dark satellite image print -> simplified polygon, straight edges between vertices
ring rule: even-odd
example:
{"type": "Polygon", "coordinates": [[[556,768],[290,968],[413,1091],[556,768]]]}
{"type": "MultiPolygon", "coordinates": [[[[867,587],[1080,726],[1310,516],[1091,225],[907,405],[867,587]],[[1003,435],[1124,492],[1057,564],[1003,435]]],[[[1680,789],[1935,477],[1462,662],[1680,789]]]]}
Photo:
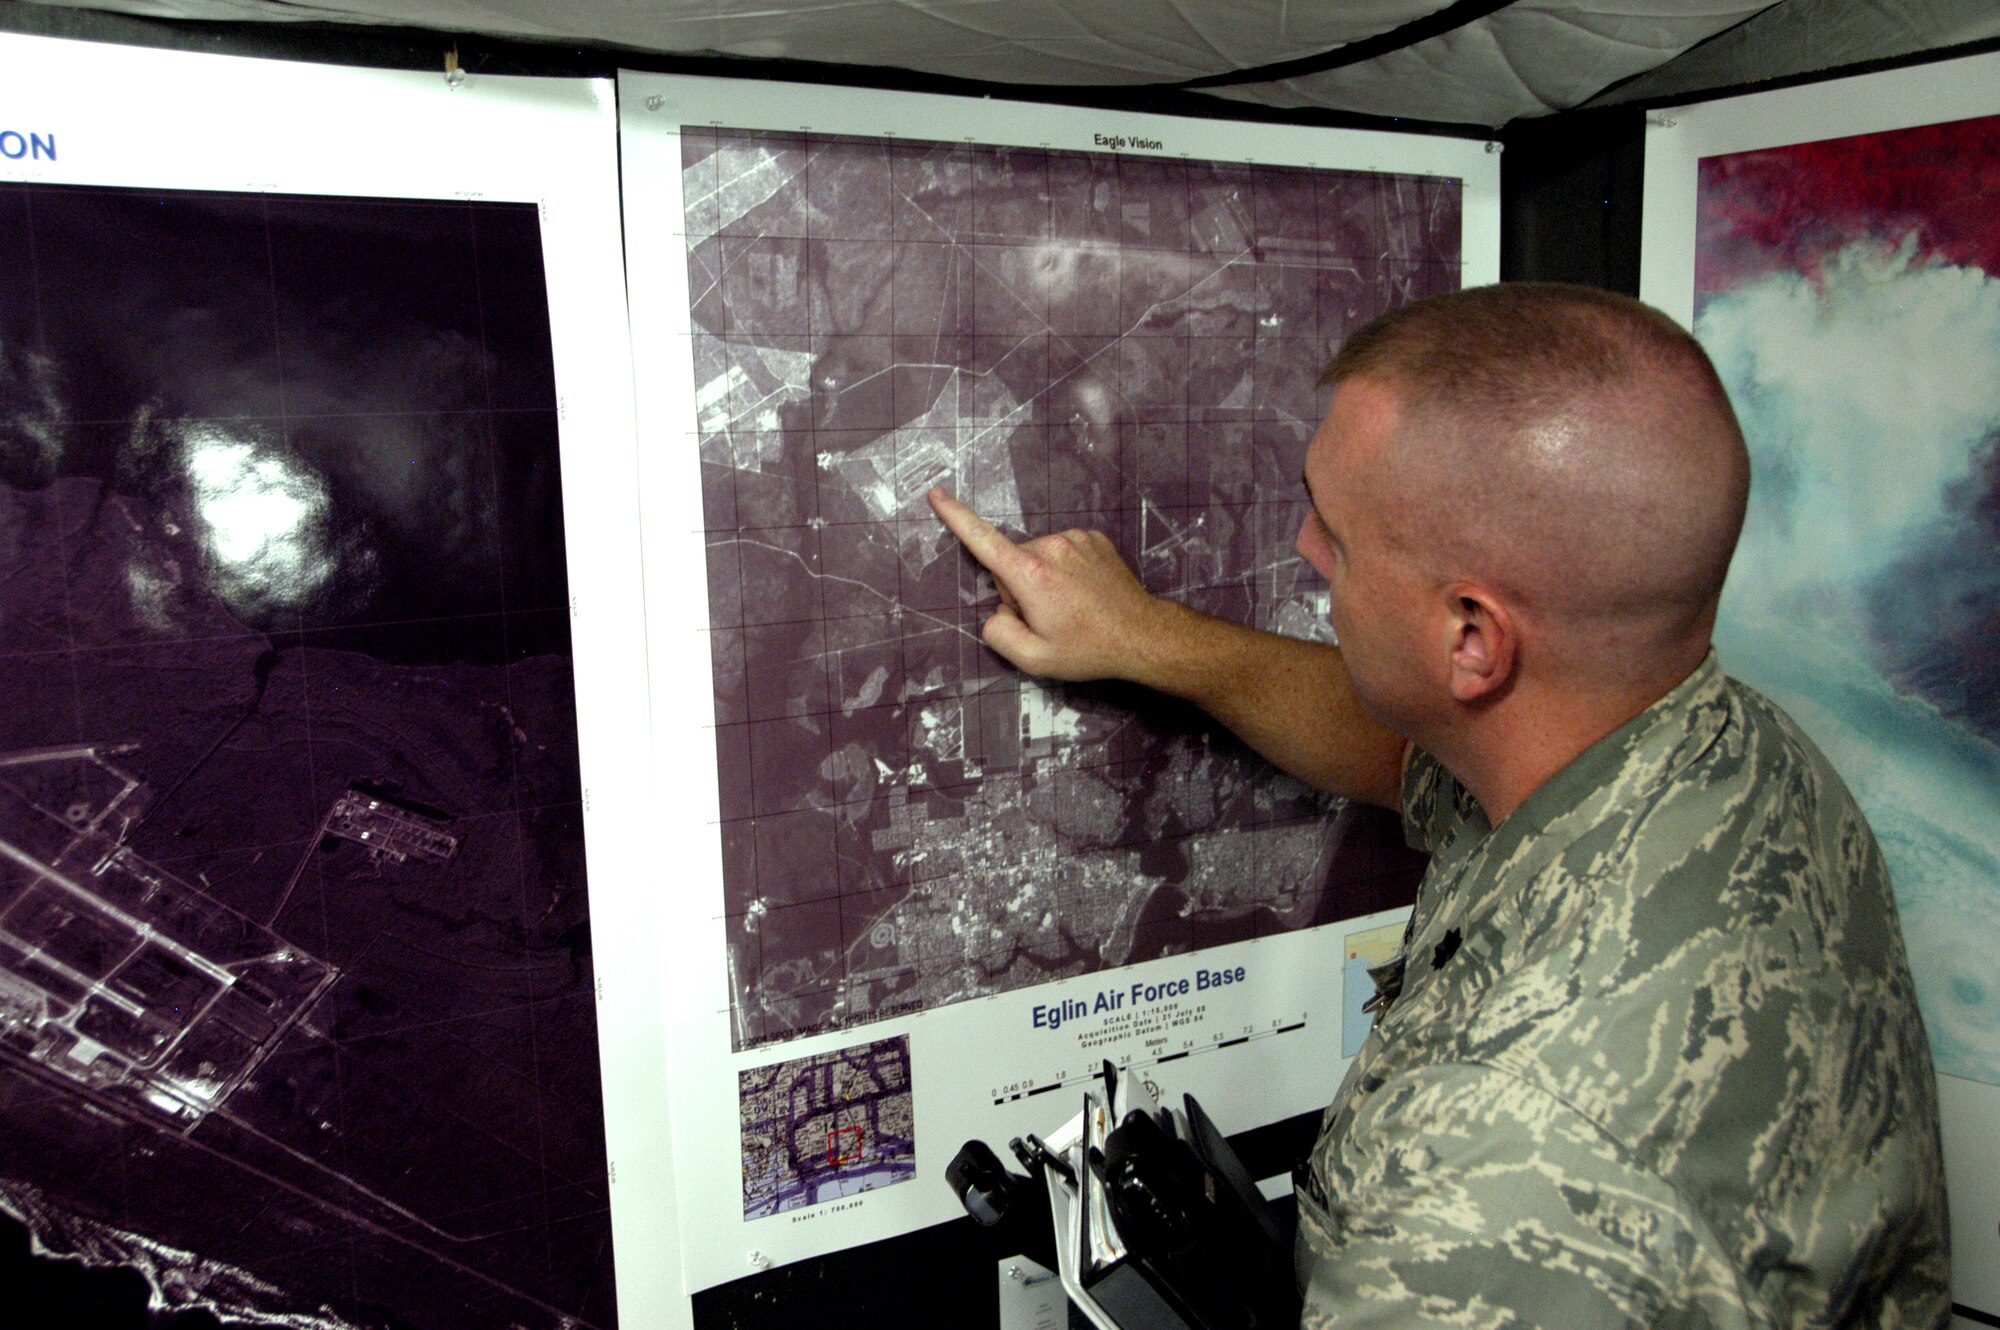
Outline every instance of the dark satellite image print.
{"type": "Polygon", "coordinates": [[[320,1327],[603,1327],[615,1324],[549,326],[539,224],[533,205],[210,194],[0,184],[0,1212],[0,1265],[11,1285],[62,1300],[31,1324],[107,1324],[120,1297],[185,1320],[320,1327]]]}

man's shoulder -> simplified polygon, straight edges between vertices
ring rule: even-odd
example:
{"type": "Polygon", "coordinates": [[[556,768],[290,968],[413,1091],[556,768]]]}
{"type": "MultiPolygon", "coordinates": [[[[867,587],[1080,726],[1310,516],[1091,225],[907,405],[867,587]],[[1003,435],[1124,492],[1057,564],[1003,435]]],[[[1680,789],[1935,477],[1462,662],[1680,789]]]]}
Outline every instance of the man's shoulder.
{"type": "Polygon", "coordinates": [[[1732,721],[1740,743],[1749,755],[1753,776],[1765,782],[1798,780],[1832,792],[1843,802],[1852,804],[1851,795],[1824,753],[1790,714],[1754,687],[1734,677],[1724,676],[1723,686],[1732,708],[1732,721]]]}
{"type": "Polygon", "coordinates": [[[1662,796],[1663,811],[1682,815],[1649,818],[1649,830],[1665,841],[1690,840],[1696,845],[1723,845],[1734,851],[1733,875],[1820,879],[1827,890],[1861,894],[1861,908],[1890,910],[1888,874],[1867,819],[1834,765],[1793,717],[1754,688],[1736,679],[1724,678],[1729,720],[1711,750],[1696,757],[1676,778],[1677,788],[1662,796]]]}
{"type": "MultiPolygon", "coordinates": [[[[1853,872],[1863,866],[1848,860],[1861,844],[1873,850],[1873,835],[1850,791],[1826,756],[1789,714],[1750,685],[1722,675],[1702,715],[1691,714],[1677,722],[1682,728],[1681,742],[1662,751],[1655,768],[1628,778],[1623,798],[1601,811],[1610,820],[1626,816],[1633,821],[1632,848],[1640,856],[1681,855],[1698,845],[1706,848],[1711,869],[1715,849],[1741,849],[1743,866],[1781,866],[1762,851],[1773,836],[1804,852],[1815,866],[1827,855],[1839,857],[1838,871],[1853,872]]],[[[1796,868],[1806,867],[1795,858],[1785,862],[1796,868]]]]}
{"type": "MultiPolygon", "coordinates": [[[[1670,1181],[1704,1215],[1726,1246],[1747,1254],[1776,1232],[1833,1287],[1854,1270],[1845,1240],[1822,1216],[1833,1211],[1886,1230],[1936,1224],[1938,1180],[1932,1072],[1901,941],[1888,871],[1862,812],[1826,757],[1788,714],[1750,687],[1727,680],[1718,701],[1728,713],[1623,820],[1624,835],[1583,833],[1564,847],[1541,886],[1522,893],[1575,920],[1569,948],[1522,959],[1518,982],[1533,994],[1576,993],[1576,1002],[1550,1002],[1548,1026],[1497,1056],[1559,1089],[1630,1150],[1636,1163],[1670,1181]],[[1838,1106],[1835,1085],[1847,1086],[1857,1102],[1838,1106]],[[1781,1140],[1769,1137],[1774,1121],[1787,1124],[1781,1140]]],[[[1519,1003],[1509,976],[1464,1028],[1469,1042],[1498,1027],[1491,1013],[1519,1003]]]]}
{"type": "MultiPolygon", "coordinates": [[[[1723,677],[1708,703],[1708,716],[1674,717],[1674,741],[1654,744],[1614,776],[1612,787],[1551,829],[1548,842],[1522,855],[1513,892],[1515,940],[1531,948],[1542,941],[1562,952],[1573,945],[1614,961],[1603,980],[1614,991],[1652,969],[1709,983],[1717,964],[1756,971],[1827,921],[1867,920],[1871,934],[1895,914],[1888,872],[1866,818],[1828,759],[1788,714],[1748,685],[1723,677]]],[[[1809,962],[1786,962],[1787,984],[1812,980],[1838,985],[1860,976],[1839,974],[1831,953],[1809,962]]],[[[1903,968],[1901,956],[1869,955],[1865,976],[1903,968]]],[[[1563,972],[1571,972],[1574,956],[1554,957],[1563,972]]]]}
{"type": "MultiPolygon", "coordinates": [[[[1548,862],[1549,854],[1595,856],[1610,827],[1636,824],[1644,838],[1633,848],[1649,853],[1688,838],[1712,841],[1732,827],[1764,822],[1774,817],[1835,815],[1839,822],[1865,824],[1849,791],[1825,756],[1790,715],[1753,688],[1720,672],[1711,659],[1700,672],[1592,748],[1541,788],[1510,819],[1512,835],[1501,837],[1509,852],[1489,857],[1490,868],[1513,877],[1529,864],[1548,862]]],[[[1432,851],[1470,824],[1485,829],[1475,798],[1437,757],[1421,749],[1411,749],[1401,791],[1405,835],[1414,848],[1432,851]]]]}

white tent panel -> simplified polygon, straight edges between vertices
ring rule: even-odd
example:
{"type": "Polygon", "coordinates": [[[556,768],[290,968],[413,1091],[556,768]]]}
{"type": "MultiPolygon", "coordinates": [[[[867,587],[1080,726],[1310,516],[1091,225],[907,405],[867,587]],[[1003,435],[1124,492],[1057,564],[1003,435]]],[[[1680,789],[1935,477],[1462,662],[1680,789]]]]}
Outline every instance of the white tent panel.
{"type": "Polygon", "coordinates": [[[1595,0],[1523,0],[1483,19],[1435,38],[1353,66],[1283,82],[1216,90],[1221,95],[1270,105],[1340,109],[1389,116],[1500,125],[1518,116],[1542,114],[1576,105],[1611,84],[1652,68],[1766,7],[1766,0],[1646,0],[1613,9],[1595,0]]]}
{"type": "MultiPolygon", "coordinates": [[[[1340,52],[1446,10],[1448,0],[1228,0],[642,0],[262,0],[39,0],[42,5],[165,19],[402,25],[458,34],[745,60],[797,60],[1029,86],[1120,88],[1172,84],[1340,52]]],[[[1682,95],[2000,36],[2000,7],[1988,0],[1525,0],[1516,0],[1489,15],[1351,65],[1289,79],[1205,89],[1213,96],[1272,107],[1341,111],[1495,126],[1599,100],[1682,95]]]]}
{"type": "Polygon", "coordinates": [[[46,0],[57,5],[176,19],[306,21],[410,25],[512,38],[589,41],[660,52],[704,53],[894,67],[931,74],[1019,83],[1122,85],[1177,81],[1311,55],[1389,30],[1445,7],[1441,0],[1348,0],[1338,5],[1297,4],[1287,0],[1241,0],[1225,5],[1182,0],[576,0],[557,6],[541,0],[324,0],[289,3],[254,0],[46,0]]]}

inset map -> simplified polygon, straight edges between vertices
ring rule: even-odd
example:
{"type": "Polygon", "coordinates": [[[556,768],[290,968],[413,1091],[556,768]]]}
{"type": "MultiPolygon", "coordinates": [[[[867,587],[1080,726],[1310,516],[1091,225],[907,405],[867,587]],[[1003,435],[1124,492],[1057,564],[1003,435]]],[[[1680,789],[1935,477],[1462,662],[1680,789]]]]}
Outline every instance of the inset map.
{"type": "Polygon", "coordinates": [[[1305,508],[1299,475],[1323,406],[1314,384],[1334,345],[1378,313],[1460,283],[1461,183],[1444,178],[690,127],[682,139],[697,424],[703,477],[733,1043],[739,1049],[1407,903],[1416,877],[1392,819],[1337,819],[1340,806],[1277,773],[1198,712],[1126,687],[1044,685],[1022,677],[979,640],[995,591],[927,508],[926,490],[941,483],[1016,535],[1088,527],[1109,532],[1152,589],[1227,618],[1302,637],[1325,632],[1325,588],[1292,547],[1305,508]]]}
{"type": "Polygon", "coordinates": [[[908,1038],[901,1036],[739,1072],[745,1219],[756,1219],[909,1180],[915,1174],[914,1133],[908,1038]]]}

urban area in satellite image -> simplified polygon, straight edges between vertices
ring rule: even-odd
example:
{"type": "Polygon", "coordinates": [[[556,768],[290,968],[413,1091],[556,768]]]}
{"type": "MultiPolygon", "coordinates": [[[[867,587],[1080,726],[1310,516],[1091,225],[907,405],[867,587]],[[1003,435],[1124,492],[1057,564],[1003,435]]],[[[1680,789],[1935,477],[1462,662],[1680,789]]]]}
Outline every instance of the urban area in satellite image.
{"type": "Polygon", "coordinates": [[[615,1322],[548,311],[534,206],[0,185],[0,1197],[0,1200],[0,1262],[10,1327],[239,1324],[357,1330],[610,1327],[615,1322]]]}
{"type": "Polygon", "coordinates": [[[897,1037],[739,1072],[739,1093],[743,1167],[743,1211],[746,1219],[757,1219],[909,1180],[915,1174],[915,1140],[908,1037],[897,1037]]]}
{"type": "Polygon", "coordinates": [[[924,494],[942,484],[1016,534],[1085,526],[1109,532],[1151,588],[1226,617],[1301,636],[1324,632],[1324,588],[1294,551],[1304,450],[1322,407],[1314,383],[1333,345],[1376,313],[1460,283],[1460,183],[1450,179],[1085,153],[687,127],[681,137],[697,424],[703,478],[733,1042],[746,1048],[1131,962],[1403,904],[1414,882],[1391,821],[1348,814],[1270,769],[1195,712],[1115,686],[1046,686],[1020,677],[979,641],[994,589],[931,516],[924,494]]]}

